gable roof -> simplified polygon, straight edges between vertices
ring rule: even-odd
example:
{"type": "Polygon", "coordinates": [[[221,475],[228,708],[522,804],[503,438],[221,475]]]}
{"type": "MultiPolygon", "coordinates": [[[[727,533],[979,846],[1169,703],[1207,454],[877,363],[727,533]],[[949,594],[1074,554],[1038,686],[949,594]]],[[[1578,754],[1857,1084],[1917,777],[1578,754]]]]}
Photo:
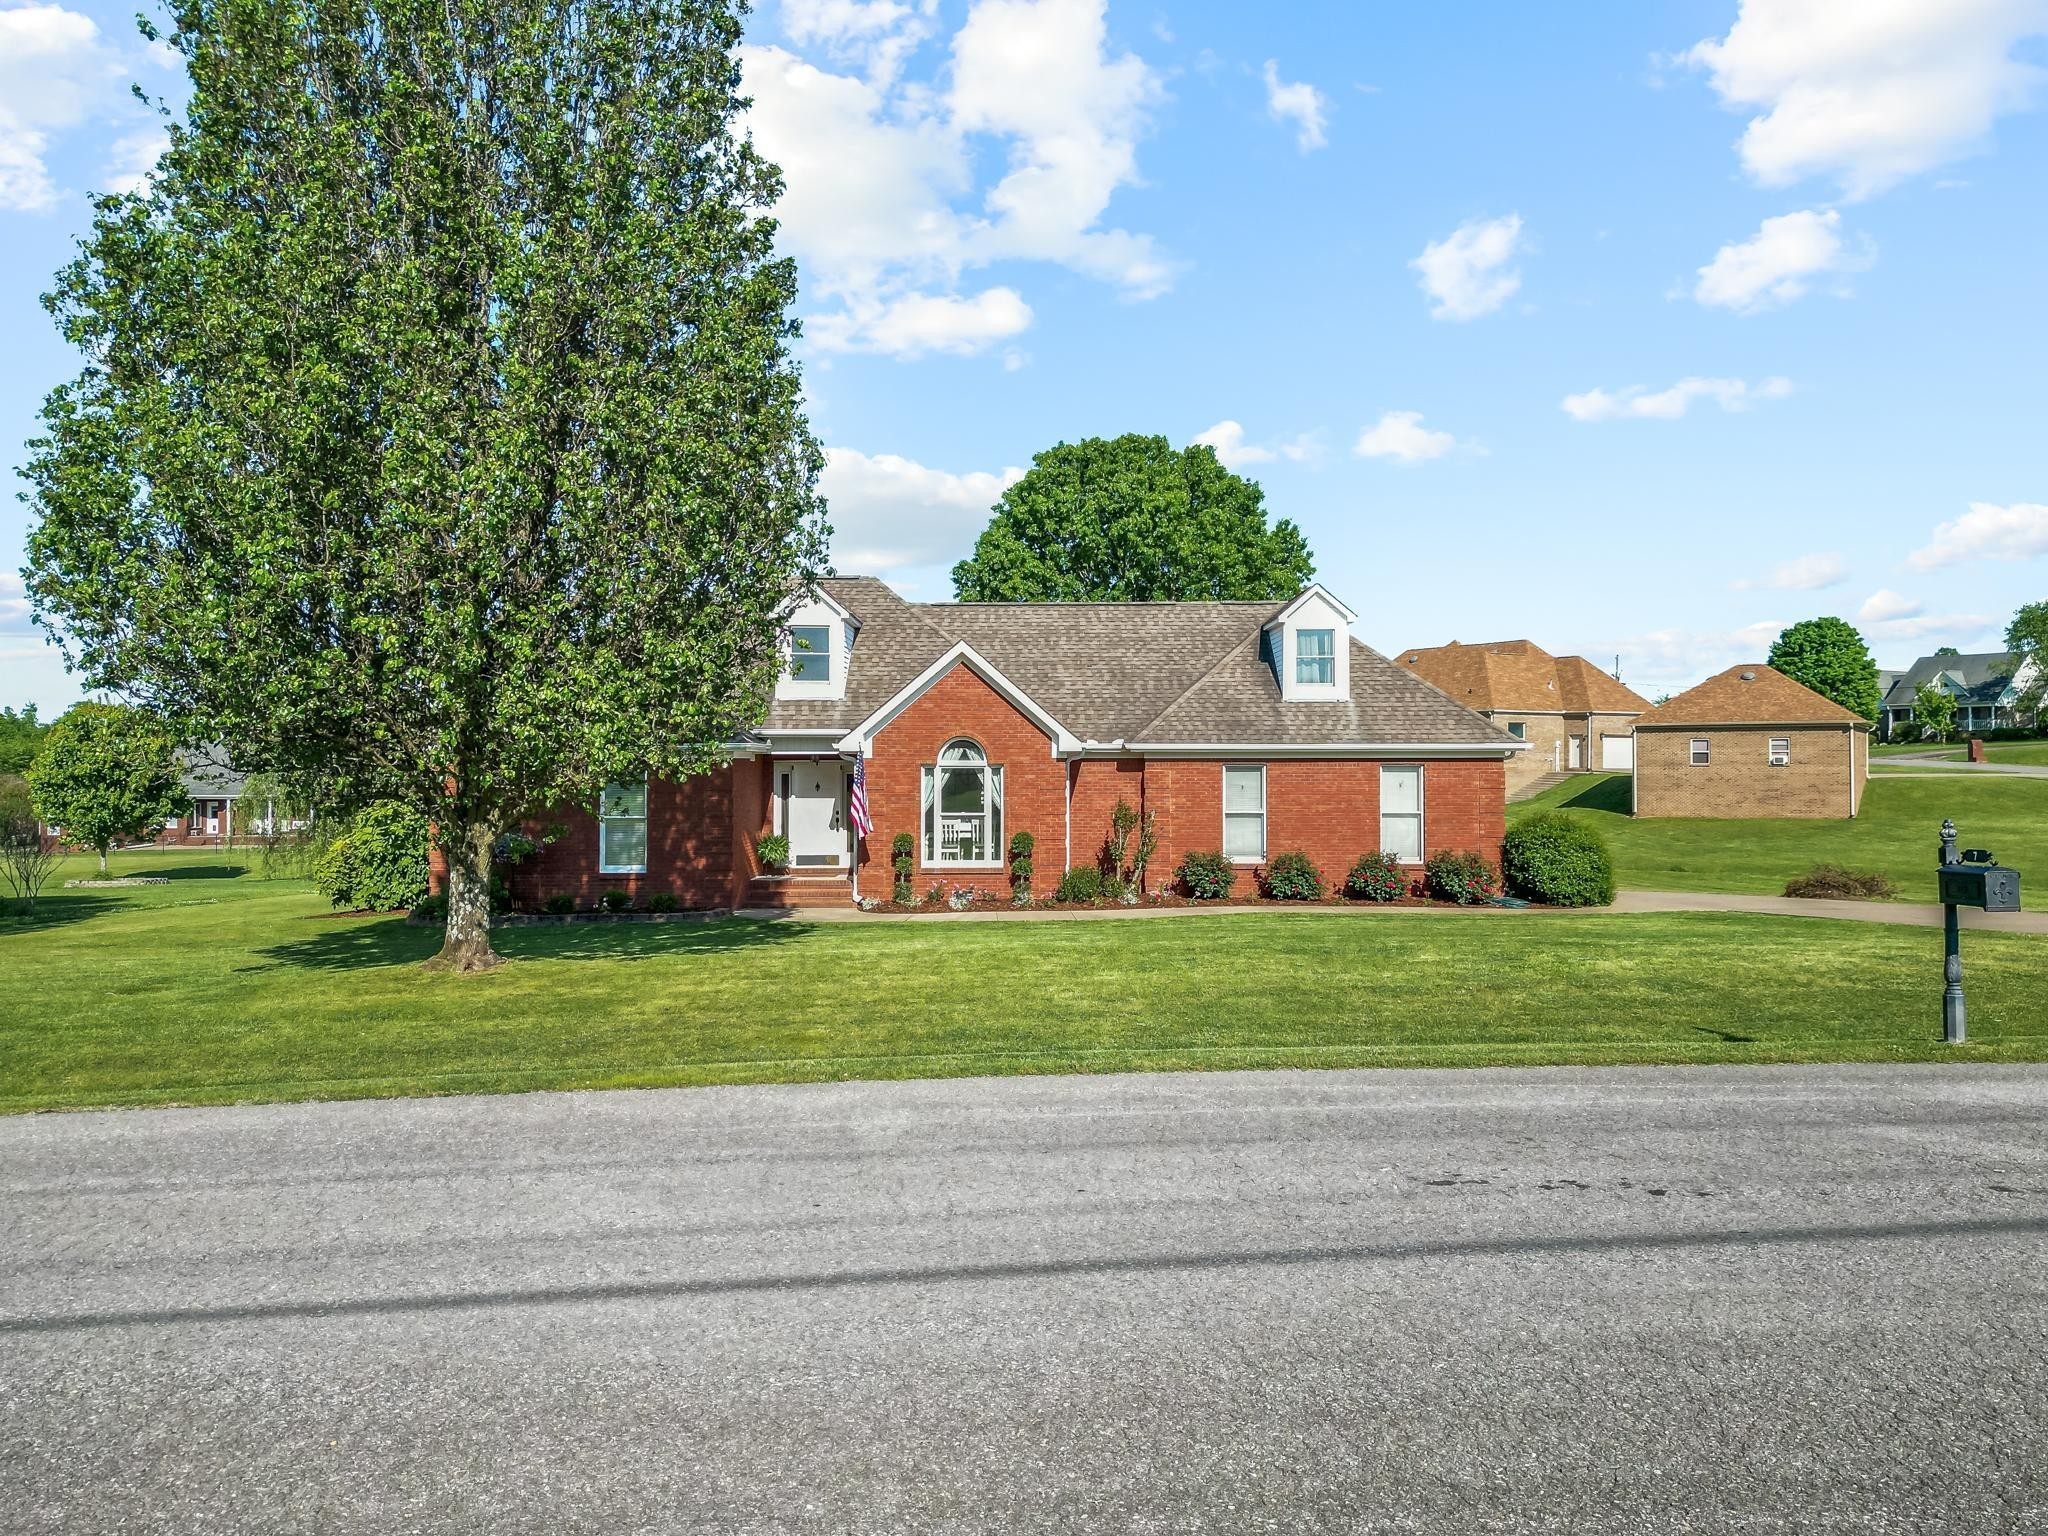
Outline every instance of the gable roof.
{"type": "Polygon", "coordinates": [[[1396,654],[1397,662],[1476,710],[1542,712],[1636,714],[1651,708],[1649,701],[1582,656],[1554,656],[1527,639],[1406,649],[1396,654]]]}
{"type": "Polygon", "coordinates": [[[1917,689],[1946,673],[1953,674],[1961,686],[1955,690],[1959,703],[1995,704],[2018,673],[2011,654],[2002,652],[1922,657],[1902,672],[1880,673],[1884,706],[1892,708],[1911,708],[1917,689]]]}
{"type": "Polygon", "coordinates": [[[1860,716],[1763,663],[1735,665],[1641,716],[1634,722],[1637,729],[1721,725],[1793,725],[1797,724],[1868,725],[1860,716]]]}
{"type": "Polygon", "coordinates": [[[962,644],[1078,739],[1097,743],[1402,744],[1508,746],[1514,738],[1353,639],[1350,701],[1285,702],[1260,648],[1261,630],[1289,605],[1280,602],[1036,603],[909,603],[875,577],[832,577],[819,587],[861,621],[842,698],[774,700],[763,725],[767,731],[853,730],[962,644]]]}

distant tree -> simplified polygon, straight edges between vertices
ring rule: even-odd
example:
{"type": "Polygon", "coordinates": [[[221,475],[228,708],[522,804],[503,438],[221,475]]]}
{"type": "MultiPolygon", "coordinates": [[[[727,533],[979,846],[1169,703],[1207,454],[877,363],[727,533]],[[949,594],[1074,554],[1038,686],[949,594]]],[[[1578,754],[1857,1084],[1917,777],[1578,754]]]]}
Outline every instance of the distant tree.
{"type": "Polygon", "coordinates": [[[1923,738],[1946,743],[1953,735],[1957,710],[1956,699],[1937,685],[1931,682],[1919,685],[1915,692],[1911,716],[1912,724],[1923,738]]]}
{"type": "Polygon", "coordinates": [[[1961,654],[1958,648],[1951,646],[1944,646],[1936,649],[1933,654],[1938,657],[1955,657],[1961,654]]]}
{"type": "Polygon", "coordinates": [[[2010,663],[2016,672],[2031,658],[2036,662],[2034,675],[2015,700],[2013,711],[2015,718],[2028,725],[2038,722],[2048,690],[2048,600],[2022,605],[2004,633],[2010,663]]]}
{"type": "Polygon", "coordinates": [[[114,842],[138,839],[190,805],[179,776],[172,736],[158,716],[130,706],[81,702],[54,722],[26,776],[37,813],[69,840],[95,849],[101,874],[107,874],[107,850],[114,842]]]}
{"type": "Polygon", "coordinates": [[[48,727],[39,721],[36,706],[31,703],[18,712],[10,707],[0,708],[0,774],[22,774],[33,759],[37,748],[48,727]]]}
{"type": "Polygon", "coordinates": [[[0,773],[0,881],[23,903],[26,913],[33,917],[36,901],[58,857],[55,841],[46,839],[25,780],[18,774],[0,773]]]}
{"type": "Polygon", "coordinates": [[[956,596],[967,601],[1278,599],[1294,595],[1313,579],[1313,558],[1299,530],[1290,520],[1269,524],[1258,485],[1225,469],[1206,444],[1175,450],[1164,437],[1131,435],[1057,445],[1035,456],[1032,469],[1003,493],[971,556],[952,569],[956,596]]]}
{"type": "Polygon", "coordinates": [[[1878,669],[1860,632],[1839,617],[1821,617],[1794,624],[1781,633],[1767,658],[1770,666],[1869,721],[1877,718],[1881,700],[1878,669]]]}
{"type": "Polygon", "coordinates": [[[29,542],[31,601],[92,684],[159,706],[189,741],[220,741],[232,759],[322,784],[345,809],[396,799],[431,823],[449,869],[449,922],[436,964],[465,971],[491,966],[489,879],[497,837],[541,806],[596,799],[607,782],[709,769],[766,707],[780,663],[780,617],[822,562],[821,459],[790,352],[796,267],[774,253],[779,176],[739,130],[739,0],[176,0],[169,44],[188,68],[191,99],[144,191],[98,202],[93,228],[47,302],[86,366],[48,398],[27,474],[40,521],[29,542]]]}

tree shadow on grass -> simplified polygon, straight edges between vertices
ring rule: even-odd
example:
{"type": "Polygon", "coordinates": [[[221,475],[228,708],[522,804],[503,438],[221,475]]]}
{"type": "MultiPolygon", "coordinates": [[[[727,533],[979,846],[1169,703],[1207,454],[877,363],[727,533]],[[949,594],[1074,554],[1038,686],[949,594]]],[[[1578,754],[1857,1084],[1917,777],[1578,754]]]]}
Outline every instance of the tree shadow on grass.
{"type": "MultiPolygon", "coordinates": [[[[500,929],[493,934],[493,948],[507,960],[640,960],[679,955],[698,955],[792,943],[814,932],[815,925],[782,920],[730,919],[706,923],[622,924],[598,923],[500,929]]],[[[260,971],[282,966],[310,970],[349,971],[421,964],[439,949],[443,934],[440,928],[415,926],[393,916],[384,920],[334,927],[254,952],[264,962],[237,968],[244,971],[260,971]]]]}
{"type": "Polygon", "coordinates": [[[32,916],[28,914],[25,903],[0,894],[0,936],[31,933],[91,919],[127,904],[115,899],[89,892],[65,892],[47,890],[37,898],[32,916]]]}
{"type": "Polygon", "coordinates": [[[1559,802],[1561,807],[1604,812],[1626,816],[1631,814],[1631,774],[1616,773],[1599,779],[1579,789],[1559,802]]]}

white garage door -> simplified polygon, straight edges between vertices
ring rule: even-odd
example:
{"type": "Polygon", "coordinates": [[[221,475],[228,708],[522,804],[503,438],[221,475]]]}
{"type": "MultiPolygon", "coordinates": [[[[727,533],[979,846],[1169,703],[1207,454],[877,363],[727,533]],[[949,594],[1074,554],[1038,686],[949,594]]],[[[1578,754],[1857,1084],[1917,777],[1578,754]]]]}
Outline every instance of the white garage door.
{"type": "Polygon", "coordinates": [[[1632,737],[1628,735],[1602,735],[1601,740],[1601,766],[1605,771],[1632,771],[1632,737]]]}

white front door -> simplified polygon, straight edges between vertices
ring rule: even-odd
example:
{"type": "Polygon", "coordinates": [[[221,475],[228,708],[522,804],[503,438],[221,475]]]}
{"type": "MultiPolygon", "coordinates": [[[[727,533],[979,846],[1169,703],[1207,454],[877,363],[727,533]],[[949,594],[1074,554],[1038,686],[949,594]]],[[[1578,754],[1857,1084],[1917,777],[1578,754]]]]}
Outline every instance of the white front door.
{"type": "Polygon", "coordinates": [[[1611,771],[1632,771],[1632,737],[1625,735],[1602,735],[1602,755],[1601,768],[1611,771]]]}
{"type": "Polygon", "coordinates": [[[1573,736],[1567,739],[1568,761],[1568,767],[1573,770],[1581,769],[1581,738],[1573,736]]]}
{"type": "Polygon", "coordinates": [[[800,762],[789,764],[786,821],[792,867],[845,866],[849,845],[843,808],[845,771],[838,761],[800,762]]]}

